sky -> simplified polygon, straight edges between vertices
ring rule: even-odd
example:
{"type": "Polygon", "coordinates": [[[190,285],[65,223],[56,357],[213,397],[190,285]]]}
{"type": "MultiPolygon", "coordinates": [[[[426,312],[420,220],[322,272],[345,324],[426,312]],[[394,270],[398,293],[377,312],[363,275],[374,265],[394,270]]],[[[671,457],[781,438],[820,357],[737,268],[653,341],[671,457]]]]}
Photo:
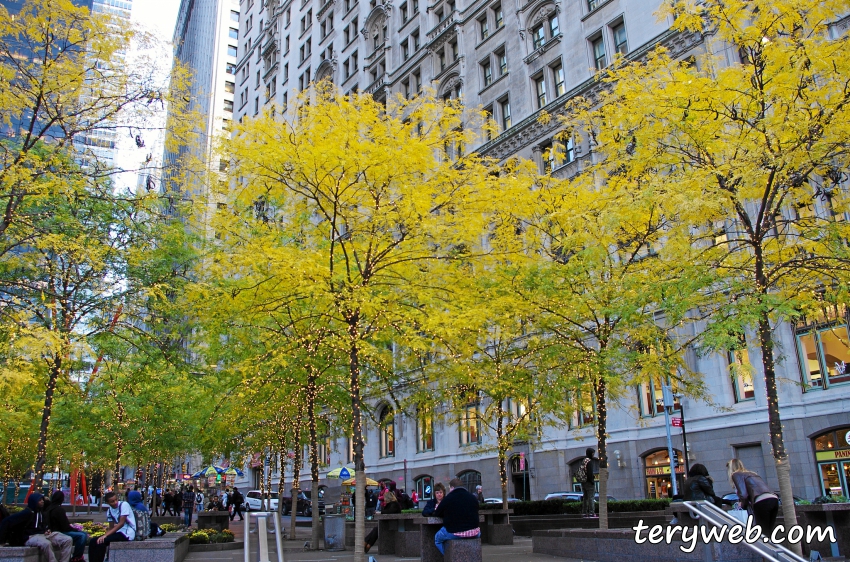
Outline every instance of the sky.
{"type": "MultiPolygon", "coordinates": [[[[170,58],[172,38],[180,0],[134,0],[132,5],[131,20],[145,30],[155,34],[167,46],[163,50],[164,59],[170,58]]],[[[161,137],[148,132],[145,136],[145,148],[139,149],[129,137],[120,138],[115,158],[115,166],[127,170],[135,170],[148,153],[153,153],[154,157],[161,158],[163,141],[161,137]]],[[[120,174],[116,179],[117,187],[121,189],[135,189],[137,180],[137,173],[133,171],[120,174]]],[[[161,124],[165,124],[165,112],[163,112],[161,124]]]]}

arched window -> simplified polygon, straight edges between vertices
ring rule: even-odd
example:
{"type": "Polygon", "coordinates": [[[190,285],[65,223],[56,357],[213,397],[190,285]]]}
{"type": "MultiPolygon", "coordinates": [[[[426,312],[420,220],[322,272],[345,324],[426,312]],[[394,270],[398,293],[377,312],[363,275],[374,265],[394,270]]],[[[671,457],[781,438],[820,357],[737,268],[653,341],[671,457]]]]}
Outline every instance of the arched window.
{"type": "Polygon", "coordinates": [[[482,480],[480,472],[473,470],[470,470],[459,473],[457,476],[463,483],[468,492],[475,493],[476,486],[481,485],[482,480]]]}
{"type": "Polygon", "coordinates": [[[380,458],[394,457],[395,432],[394,419],[394,414],[389,406],[384,406],[379,417],[380,449],[380,458]]]}
{"type": "Polygon", "coordinates": [[[433,477],[429,475],[424,475],[417,477],[414,481],[414,487],[420,500],[429,500],[433,498],[433,477]]]}

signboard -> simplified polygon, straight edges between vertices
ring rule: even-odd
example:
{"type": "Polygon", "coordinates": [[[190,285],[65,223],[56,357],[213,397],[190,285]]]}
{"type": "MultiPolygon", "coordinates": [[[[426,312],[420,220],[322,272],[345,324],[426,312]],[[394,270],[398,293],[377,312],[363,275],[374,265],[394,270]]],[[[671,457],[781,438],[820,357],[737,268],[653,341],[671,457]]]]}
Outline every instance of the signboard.
{"type": "Polygon", "coordinates": [[[671,420],[671,425],[674,427],[682,427],[683,423],[682,418],[678,417],[672,417],[671,420]]]}
{"type": "MultiPolygon", "coordinates": [[[[646,468],[646,475],[649,476],[670,475],[670,466],[661,466],[659,467],[650,467],[646,468]]],[[[684,467],[679,465],[676,468],[676,473],[684,474],[684,467]]]]}
{"type": "Polygon", "coordinates": [[[520,471],[524,471],[525,469],[525,456],[523,452],[521,452],[520,455],[519,465],[520,471]]]}
{"type": "Polygon", "coordinates": [[[253,455],[249,465],[252,468],[258,468],[262,466],[261,453],[255,453],[253,455]]]}
{"type": "Polygon", "coordinates": [[[850,459],[850,448],[845,450],[823,451],[816,453],[816,459],[819,461],[837,460],[844,459],[850,459]]]}
{"type": "Polygon", "coordinates": [[[343,480],[347,480],[351,476],[349,470],[348,472],[347,468],[343,467],[339,474],[339,479],[343,480]]]}

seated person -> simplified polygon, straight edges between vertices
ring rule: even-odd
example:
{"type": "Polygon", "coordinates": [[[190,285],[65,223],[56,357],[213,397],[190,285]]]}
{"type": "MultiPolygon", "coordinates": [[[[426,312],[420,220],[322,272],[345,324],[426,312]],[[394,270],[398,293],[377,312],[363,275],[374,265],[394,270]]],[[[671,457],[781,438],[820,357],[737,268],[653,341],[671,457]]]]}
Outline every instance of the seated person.
{"type": "Polygon", "coordinates": [[[104,501],[108,505],[107,516],[107,521],[110,525],[110,529],[102,536],[91,542],[89,546],[89,562],[104,562],[106,551],[110,543],[115,542],[131,541],[135,539],[136,520],[129,502],[120,502],[115,492],[108,492],[104,497],[104,501]]]}
{"type": "Polygon", "coordinates": [[[31,493],[27,500],[27,508],[18,513],[5,518],[0,523],[0,544],[7,542],[12,546],[30,546],[38,548],[41,552],[42,557],[50,562],[64,562],[70,559],[74,542],[69,536],[56,532],[51,532],[48,527],[44,512],[45,504],[44,495],[37,493],[31,493]]]}
{"type": "Polygon", "coordinates": [[[445,495],[445,486],[441,483],[437,483],[434,487],[434,498],[428,501],[422,511],[422,515],[427,517],[433,515],[436,508],[442,501],[445,495]]]}
{"type": "MultiPolygon", "coordinates": [[[[401,507],[394,493],[389,490],[387,490],[384,495],[384,500],[385,504],[381,512],[382,515],[391,514],[398,514],[402,512],[401,507]]],[[[370,549],[375,543],[378,537],[378,528],[375,526],[365,538],[364,543],[364,552],[368,553],[370,549]]]]}
{"type": "Polygon", "coordinates": [[[64,493],[61,491],[55,491],[51,497],[51,506],[47,509],[46,516],[48,528],[52,530],[68,536],[73,540],[73,552],[70,562],[84,562],[84,553],[88,538],[87,532],[73,530],[71,526],[63,506],[64,500],[64,493]]]}
{"type": "Polygon", "coordinates": [[[478,512],[479,506],[478,498],[464,488],[463,483],[459,478],[453,478],[450,483],[450,491],[436,508],[433,515],[437,517],[442,517],[444,525],[435,535],[435,544],[440,553],[444,555],[444,545],[445,541],[478,537],[480,533],[478,512]]]}

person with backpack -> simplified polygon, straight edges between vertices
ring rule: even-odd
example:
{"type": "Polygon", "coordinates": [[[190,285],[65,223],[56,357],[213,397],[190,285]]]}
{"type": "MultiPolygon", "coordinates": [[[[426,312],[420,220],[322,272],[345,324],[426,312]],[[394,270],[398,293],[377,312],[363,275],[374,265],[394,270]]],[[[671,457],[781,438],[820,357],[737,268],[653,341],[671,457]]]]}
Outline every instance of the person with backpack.
{"type": "Polygon", "coordinates": [[[195,496],[194,489],[191,485],[182,492],[182,504],[184,516],[184,523],[186,527],[191,527],[192,515],[194,510],[195,496]]]}
{"type": "Polygon", "coordinates": [[[202,512],[204,508],[204,501],[205,497],[203,493],[202,493],[199,488],[195,495],[195,503],[196,509],[198,513],[202,512]]]}
{"type": "Polygon", "coordinates": [[[582,499],[582,518],[595,518],[599,517],[595,513],[594,503],[595,483],[593,467],[594,456],[595,450],[592,448],[587,448],[585,457],[582,461],[576,473],[576,480],[581,484],[583,496],[582,499]]]}
{"type": "Polygon", "coordinates": [[[89,562],[103,562],[110,543],[132,541],[136,536],[136,519],[130,504],[119,500],[115,492],[108,492],[104,497],[104,501],[108,505],[107,514],[107,521],[110,525],[110,529],[102,536],[91,542],[89,546],[89,562]]]}
{"type": "Polygon", "coordinates": [[[63,505],[65,498],[63,492],[57,490],[51,497],[51,505],[46,511],[45,516],[48,528],[52,531],[61,533],[70,537],[73,542],[73,550],[70,562],[84,562],[84,553],[88,538],[87,532],[73,530],[71,526],[63,505]]]}
{"type": "Polygon", "coordinates": [[[243,511],[244,498],[235,485],[230,496],[229,502],[233,508],[230,515],[230,519],[232,522],[237,514],[238,514],[240,518],[240,522],[244,520],[243,511]]]}

